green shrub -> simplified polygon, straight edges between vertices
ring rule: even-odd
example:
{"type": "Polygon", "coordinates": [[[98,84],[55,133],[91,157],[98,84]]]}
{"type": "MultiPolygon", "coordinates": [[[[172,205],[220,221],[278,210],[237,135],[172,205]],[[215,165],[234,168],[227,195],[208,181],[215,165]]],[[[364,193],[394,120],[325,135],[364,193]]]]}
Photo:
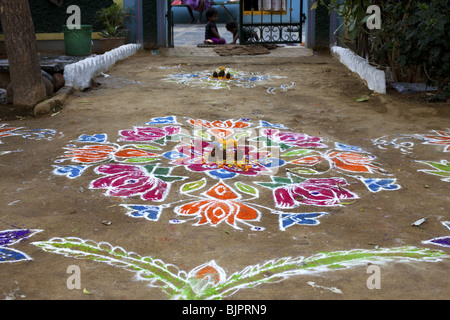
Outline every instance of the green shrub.
{"type": "MultiPolygon", "coordinates": [[[[379,66],[390,67],[396,81],[403,82],[424,82],[428,85],[438,87],[438,95],[443,95],[443,90],[447,85],[447,94],[450,80],[450,6],[447,0],[431,0],[427,1],[413,0],[402,1],[394,0],[331,0],[327,6],[331,10],[336,11],[343,22],[340,31],[345,27],[345,32],[341,32],[341,40],[351,46],[355,52],[364,58],[368,57],[371,63],[379,66]],[[365,24],[368,17],[366,10],[368,6],[373,4],[377,5],[381,8],[382,20],[381,29],[368,30],[365,24]]],[[[319,1],[324,4],[323,0],[319,1]]]]}
{"type": "Polygon", "coordinates": [[[413,1],[383,1],[382,7],[383,17],[382,29],[374,32],[372,36],[373,46],[373,56],[375,61],[388,64],[401,81],[415,82],[421,80],[432,86],[437,86],[440,92],[450,81],[450,40],[449,33],[450,23],[449,6],[447,0],[433,0],[425,2],[413,1]]]}

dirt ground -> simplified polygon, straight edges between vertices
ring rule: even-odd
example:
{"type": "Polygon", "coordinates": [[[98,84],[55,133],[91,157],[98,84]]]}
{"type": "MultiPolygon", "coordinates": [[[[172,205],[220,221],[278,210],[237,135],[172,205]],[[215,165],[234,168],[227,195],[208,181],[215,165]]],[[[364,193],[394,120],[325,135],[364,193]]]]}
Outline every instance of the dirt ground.
{"type": "MultiPolygon", "coordinates": [[[[380,261],[381,288],[368,289],[368,266],[378,262],[370,260],[344,268],[302,273],[295,271],[281,275],[277,280],[235,289],[219,297],[226,300],[407,299],[450,299],[449,262],[450,248],[422,243],[429,239],[450,235],[442,222],[449,221],[449,184],[438,176],[417,170],[431,168],[415,160],[439,161],[450,159],[444,145],[424,144],[422,139],[410,138],[415,145],[406,153],[392,145],[377,146],[372,140],[385,136],[394,138],[401,134],[415,136],[449,129],[450,109],[448,103],[428,103],[420,97],[406,96],[390,91],[385,95],[371,93],[362,81],[332,57],[323,53],[310,57],[286,58],[261,56],[187,57],[169,57],[142,50],[135,55],[117,64],[103,76],[95,78],[99,85],[89,90],[74,93],[60,112],[43,118],[3,116],[3,128],[20,127],[27,129],[49,128],[57,131],[48,139],[28,139],[22,136],[1,137],[0,151],[17,151],[0,155],[1,187],[0,230],[37,229],[42,231],[8,247],[29,255],[29,260],[0,264],[0,298],[21,300],[50,299],[60,300],[135,299],[165,300],[170,298],[159,285],[137,280],[135,272],[90,258],[79,259],[44,250],[32,243],[58,237],[71,237],[107,243],[144,256],[150,256],[187,272],[214,259],[213,278],[227,277],[250,266],[261,266],[267,261],[290,257],[309,257],[321,252],[347,251],[356,249],[379,250],[408,246],[442,251],[448,256],[440,261],[380,261]],[[273,214],[274,202],[270,189],[257,185],[255,181],[271,182],[270,176],[249,177],[242,175],[222,181],[236,191],[235,182],[241,181],[258,189],[259,197],[246,204],[261,211],[260,220],[250,224],[265,228],[257,232],[247,225],[237,223],[238,229],[227,223],[194,225],[201,218],[173,224],[175,207],[198,199],[179,189],[183,184],[206,178],[207,184],[197,195],[219,182],[203,172],[188,171],[182,166],[175,167],[171,175],[188,177],[181,181],[172,182],[170,192],[162,203],[169,203],[157,221],[128,216],[122,204],[145,203],[137,196],[125,198],[104,195],[106,190],[89,188],[91,182],[101,176],[93,171],[94,167],[108,162],[94,163],[78,177],[72,179],[52,173],[70,143],[79,147],[86,145],[76,141],[81,135],[107,133],[108,141],[120,144],[118,131],[143,126],[153,118],[175,116],[181,127],[191,129],[185,118],[209,120],[245,119],[256,127],[260,120],[289,127],[289,131],[320,137],[331,149],[336,142],[359,147],[372,156],[383,170],[372,177],[396,179],[399,189],[371,192],[348,172],[336,170],[328,173],[327,177],[344,177],[350,183],[344,187],[360,196],[355,200],[346,200],[345,204],[325,207],[301,205],[291,210],[279,210],[287,213],[326,212],[317,225],[294,224],[284,230],[280,229],[278,214],[273,214]],[[233,86],[228,89],[213,89],[194,82],[180,83],[166,81],[173,74],[195,74],[221,66],[253,74],[279,76],[255,83],[255,87],[233,86]],[[68,289],[67,282],[71,274],[66,271],[71,264],[80,267],[81,289],[68,289]],[[414,227],[412,223],[422,218],[428,218],[423,224],[414,227]],[[368,101],[358,102],[354,100],[368,94],[368,101]]],[[[287,177],[287,165],[277,171],[276,176],[287,177]]],[[[174,144],[167,144],[160,148],[168,152],[174,144]]],[[[70,158],[61,164],[71,165],[70,158]]],[[[166,159],[163,167],[171,167],[166,159]]]]}

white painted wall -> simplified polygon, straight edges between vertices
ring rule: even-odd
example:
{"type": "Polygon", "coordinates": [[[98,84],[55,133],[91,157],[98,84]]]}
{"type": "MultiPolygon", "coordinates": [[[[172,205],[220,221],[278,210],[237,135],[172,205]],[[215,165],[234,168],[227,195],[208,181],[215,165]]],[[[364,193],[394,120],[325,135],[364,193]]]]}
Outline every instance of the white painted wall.
{"type": "Polygon", "coordinates": [[[368,61],[350,51],[349,49],[336,46],[331,47],[331,52],[341,60],[339,61],[346,66],[353,72],[357,73],[362,79],[366,81],[368,88],[376,92],[386,94],[386,81],[385,72],[374,67],[370,65],[368,61]]]}
{"type": "Polygon", "coordinates": [[[66,86],[68,86],[78,90],[83,90],[89,87],[92,79],[111,68],[117,61],[122,60],[134,54],[137,50],[141,48],[141,44],[127,44],[100,55],[95,55],[72,64],[67,65],[64,70],[64,75],[66,86]]]}

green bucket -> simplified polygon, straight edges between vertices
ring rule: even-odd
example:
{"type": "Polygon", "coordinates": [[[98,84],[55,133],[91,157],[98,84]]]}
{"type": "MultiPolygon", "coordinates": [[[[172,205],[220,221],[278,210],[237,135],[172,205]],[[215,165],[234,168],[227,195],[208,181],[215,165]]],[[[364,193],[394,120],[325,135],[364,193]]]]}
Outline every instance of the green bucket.
{"type": "Polygon", "coordinates": [[[93,25],[78,25],[71,29],[68,28],[67,25],[63,25],[64,40],[65,46],[65,51],[66,55],[73,56],[83,56],[90,55],[91,52],[93,25]]]}

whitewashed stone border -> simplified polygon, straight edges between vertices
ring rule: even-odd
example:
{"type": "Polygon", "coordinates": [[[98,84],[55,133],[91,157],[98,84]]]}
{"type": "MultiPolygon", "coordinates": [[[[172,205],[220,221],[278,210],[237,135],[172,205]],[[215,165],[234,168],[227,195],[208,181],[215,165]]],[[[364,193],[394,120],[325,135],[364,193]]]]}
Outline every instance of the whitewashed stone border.
{"type": "Polygon", "coordinates": [[[93,77],[94,77],[106,71],[118,61],[126,58],[134,54],[137,50],[141,48],[141,44],[127,44],[100,55],[95,55],[72,64],[67,65],[64,70],[64,74],[66,85],[75,89],[82,90],[88,88],[93,77]]]}
{"type": "Polygon", "coordinates": [[[385,72],[381,70],[377,69],[369,64],[368,61],[359,56],[355,54],[349,49],[336,46],[332,46],[331,49],[332,54],[338,57],[341,63],[348,67],[351,71],[356,73],[364,80],[365,80],[369,89],[379,93],[386,94],[386,79],[385,72]]]}

